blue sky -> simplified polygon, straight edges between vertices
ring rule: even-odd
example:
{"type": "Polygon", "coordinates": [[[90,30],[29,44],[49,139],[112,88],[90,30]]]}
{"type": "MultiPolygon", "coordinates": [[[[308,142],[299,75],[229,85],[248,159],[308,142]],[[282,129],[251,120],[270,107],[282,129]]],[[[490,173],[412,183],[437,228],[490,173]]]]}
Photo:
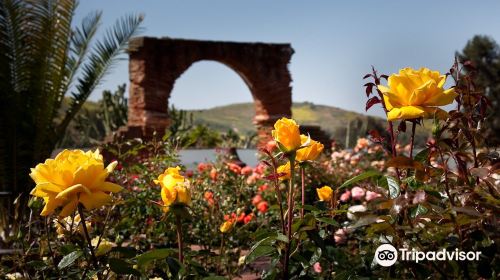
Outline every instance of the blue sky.
{"type": "MultiPolygon", "coordinates": [[[[306,101],[334,106],[358,112],[364,112],[365,97],[362,78],[373,64],[381,73],[391,74],[406,66],[418,68],[424,66],[446,73],[452,63],[455,51],[462,49],[468,40],[476,34],[488,35],[500,43],[500,1],[489,0],[475,1],[435,1],[430,0],[410,1],[393,0],[383,1],[281,1],[259,0],[246,1],[238,0],[163,1],[157,0],[82,0],[76,12],[75,23],[79,22],[89,11],[103,10],[103,29],[111,25],[122,15],[130,13],[143,13],[145,17],[143,35],[148,36],[231,41],[291,43],[295,51],[289,68],[292,76],[293,101],[306,101]]],[[[203,61],[195,64],[178,79],[169,102],[182,109],[202,109],[231,103],[252,101],[251,94],[241,78],[226,66],[215,62],[203,61]]],[[[100,98],[102,89],[115,89],[117,85],[128,81],[128,58],[126,55],[92,96],[93,101],[100,98]]],[[[381,110],[373,110],[370,114],[381,115],[381,110]]]]}

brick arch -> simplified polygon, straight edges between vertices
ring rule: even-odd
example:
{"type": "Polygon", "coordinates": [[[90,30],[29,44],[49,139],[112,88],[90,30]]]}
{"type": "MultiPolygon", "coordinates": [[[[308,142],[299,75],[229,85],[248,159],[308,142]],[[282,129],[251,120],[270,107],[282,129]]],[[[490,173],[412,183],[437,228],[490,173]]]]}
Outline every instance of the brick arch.
{"type": "Polygon", "coordinates": [[[129,47],[129,53],[130,57],[129,68],[130,87],[129,92],[129,114],[127,127],[120,128],[120,134],[127,138],[134,137],[151,138],[154,131],[162,132],[169,126],[168,109],[168,101],[176,80],[194,63],[206,60],[220,62],[235,71],[245,82],[253,96],[256,112],[253,121],[257,127],[261,142],[266,141],[269,136],[269,130],[277,119],[284,116],[290,117],[292,101],[291,86],[291,77],[287,67],[294,52],[289,44],[242,43],[161,38],[141,37],[131,40],[129,47]]]}

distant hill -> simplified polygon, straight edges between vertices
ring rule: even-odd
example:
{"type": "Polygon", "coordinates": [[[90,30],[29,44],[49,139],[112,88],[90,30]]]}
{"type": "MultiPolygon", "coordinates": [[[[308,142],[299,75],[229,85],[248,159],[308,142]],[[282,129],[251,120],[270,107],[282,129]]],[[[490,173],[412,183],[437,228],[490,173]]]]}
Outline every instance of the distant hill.
{"type": "MultiPolygon", "coordinates": [[[[293,103],[292,110],[293,118],[302,125],[315,125],[319,126],[331,136],[345,144],[347,127],[350,122],[350,141],[351,146],[358,137],[365,136],[368,130],[379,127],[383,127],[385,121],[383,119],[364,115],[330,106],[313,104],[309,102],[293,103]]],[[[252,122],[255,112],[253,103],[240,103],[216,107],[205,110],[188,110],[193,114],[194,124],[203,124],[222,132],[226,132],[229,130],[234,130],[242,134],[251,134],[255,132],[256,128],[252,122]]]]}
{"type": "MultiPolygon", "coordinates": [[[[346,129],[347,123],[358,119],[365,120],[369,119],[379,123],[386,122],[383,119],[364,115],[330,106],[322,105],[317,105],[309,102],[293,103],[292,110],[293,118],[301,124],[308,125],[319,125],[324,130],[331,134],[335,133],[340,129],[346,129]]],[[[253,103],[239,103],[215,107],[210,109],[202,110],[187,110],[193,114],[195,124],[204,124],[221,131],[226,131],[229,129],[235,129],[243,133],[247,133],[255,131],[255,127],[252,122],[255,112],[253,103]]]]}
{"type": "MultiPolygon", "coordinates": [[[[366,136],[369,130],[376,129],[380,131],[384,131],[386,126],[386,120],[378,117],[369,116],[331,106],[314,104],[309,102],[303,102],[299,103],[293,103],[292,110],[293,118],[299,123],[303,125],[318,125],[333,138],[339,141],[344,145],[348,126],[349,124],[350,146],[354,145],[357,138],[366,136]]],[[[222,132],[233,130],[243,134],[249,134],[255,132],[255,127],[252,121],[255,114],[253,103],[237,103],[204,110],[187,110],[193,114],[194,124],[203,124],[222,132]]],[[[429,134],[429,126],[417,128],[416,144],[423,145],[429,134]]]]}

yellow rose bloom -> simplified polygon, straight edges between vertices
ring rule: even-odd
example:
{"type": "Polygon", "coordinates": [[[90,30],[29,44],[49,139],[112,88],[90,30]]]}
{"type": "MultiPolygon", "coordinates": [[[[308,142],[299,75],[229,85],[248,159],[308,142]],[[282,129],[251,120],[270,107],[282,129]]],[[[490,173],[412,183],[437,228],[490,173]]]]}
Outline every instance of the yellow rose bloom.
{"type": "Polygon", "coordinates": [[[388,112],[387,115],[389,121],[398,120],[413,119],[422,117],[425,118],[442,117],[448,114],[437,106],[449,105],[457,95],[453,87],[446,90],[443,87],[446,80],[446,75],[442,75],[437,71],[432,71],[426,68],[415,70],[411,68],[404,68],[399,71],[399,74],[394,74],[388,77],[388,88],[379,84],[378,89],[384,94],[384,101],[388,112]]]}
{"type": "Polygon", "coordinates": [[[229,221],[225,221],[220,227],[220,231],[223,233],[229,232],[233,227],[234,223],[234,221],[233,220],[227,220],[229,221]]]}
{"type": "Polygon", "coordinates": [[[107,240],[103,238],[101,240],[98,247],[99,237],[96,237],[91,240],[91,245],[94,247],[96,256],[101,256],[107,254],[112,248],[116,246],[116,244],[107,240]]]}
{"type": "Polygon", "coordinates": [[[98,150],[85,152],[81,150],[64,150],[57,155],[54,159],[48,159],[44,162],[31,169],[30,177],[36,182],[36,187],[31,191],[31,195],[44,199],[45,205],[40,215],[45,216],[52,214],[57,207],[63,207],[58,216],[65,217],[73,213],[80,202],[88,210],[100,207],[107,203],[111,200],[110,192],[113,193],[121,191],[123,187],[105,180],[117,165],[116,161],[104,167],[103,159],[98,150]]]}
{"type": "Polygon", "coordinates": [[[280,180],[290,179],[291,175],[291,169],[290,162],[285,163],[287,164],[282,165],[277,168],[277,173],[285,173],[285,175],[279,177],[279,181],[280,180]]]}
{"type": "Polygon", "coordinates": [[[299,127],[294,120],[286,118],[280,118],[274,125],[275,130],[272,130],[272,138],[280,144],[279,146],[285,150],[284,152],[292,151],[295,150],[301,146],[301,143],[299,127]]]}
{"type": "Polygon", "coordinates": [[[301,141],[301,145],[304,145],[309,139],[309,145],[296,151],[296,160],[301,161],[312,161],[316,159],[324,149],[324,145],[319,142],[316,141],[311,139],[307,136],[303,135],[300,135],[301,141]]]}
{"type": "Polygon", "coordinates": [[[324,186],[324,187],[316,189],[318,196],[320,201],[329,201],[332,199],[333,191],[329,186],[324,186]]]}
{"type": "Polygon", "coordinates": [[[153,181],[155,184],[159,184],[161,187],[161,197],[165,207],[165,210],[168,210],[168,206],[176,202],[186,204],[190,204],[191,200],[190,192],[185,179],[179,172],[181,167],[170,167],[165,170],[163,174],[159,175],[158,179],[153,181]]]}

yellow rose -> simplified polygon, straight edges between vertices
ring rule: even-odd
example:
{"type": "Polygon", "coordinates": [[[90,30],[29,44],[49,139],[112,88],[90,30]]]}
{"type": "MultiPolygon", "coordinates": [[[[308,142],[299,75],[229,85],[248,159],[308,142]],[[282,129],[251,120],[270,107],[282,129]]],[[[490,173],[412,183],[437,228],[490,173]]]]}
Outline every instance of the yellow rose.
{"type": "Polygon", "coordinates": [[[324,145],[319,142],[316,141],[311,139],[307,136],[303,135],[300,135],[301,141],[301,145],[304,145],[309,139],[309,145],[296,151],[296,159],[299,161],[312,161],[316,159],[324,149],[324,145]]]}
{"type": "Polygon", "coordinates": [[[324,186],[324,187],[316,189],[318,196],[320,201],[330,201],[332,198],[333,190],[328,186],[324,186]]]}
{"type": "Polygon", "coordinates": [[[98,246],[99,238],[100,237],[96,237],[91,240],[91,244],[94,248],[96,257],[97,256],[100,256],[104,255],[109,252],[112,248],[116,246],[116,244],[107,240],[103,238],[102,237],[98,246]]]}
{"type": "Polygon", "coordinates": [[[187,183],[188,183],[183,176],[179,172],[181,167],[170,167],[165,170],[163,174],[159,175],[158,179],[153,181],[155,184],[159,184],[161,187],[161,197],[165,207],[164,210],[168,211],[168,206],[176,202],[186,204],[190,204],[191,200],[191,196],[187,183]]]}
{"type": "Polygon", "coordinates": [[[225,221],[220,227],[220,231],[223,233],[229,232],[233,227],[234,223],[234,221],[233,220],[227,220],[229,221],[225,221]]]}
{"type": "Polygon", "coordinates": [[[77,207],[78,203],[82,203],[85,208],[89,210],[100,207],[111,200],[110,192],[113,193],[121,191],[122,187],[116,184],[104,181],[114,169],[117,164],[116,160],[104,168],[103,159],[98,150],[85,152],[81,150],[64,150],[57,155],[54,159],[48,159],[44,162],[31,169],[30,177],[36,182],[36,187],[31,191],[31,195],[44,199],[45,205],[40,215],[44,216],[52,214],[57,207],[63,207],[58,216],[65,217],[73,213],[77,207]]]}
{"type": "Polygon", "coordinates": [[[285,149],[284,152],[292,151],[295,150],[301,146],[301,143],[299,127],[294,120],[286,118],[280,118],[274,125],[275,130],[272,130],[272,138],[280,144],[280,148],[285,149]]]}
{"type": "Polygon", "coordinates": [[[291,175],[291,171],[290,162],[285,163],[287,164],[282,165],[277,168],[277,173],[285,173],[285,175],[280,176],[279,179],[280,180],[290,179],[291,175]]]}
{"type": "Polygon", "coordinates": [[[442,75],[437,71],[432,71],[426,68],[415,70],[411,68],[404,68],[399,71],[399,74],[393,74],[388,79],[388,88],[379,84],[378,89],[384,94],[384,101],[388,112],[387,116],[389,121],[406,119],[425,118],[442,117],[448,114],[437,106],[449,105],[457,95],[453,87],[444,91],[444,86],[446,79],[446,75],[442,75]]]}

